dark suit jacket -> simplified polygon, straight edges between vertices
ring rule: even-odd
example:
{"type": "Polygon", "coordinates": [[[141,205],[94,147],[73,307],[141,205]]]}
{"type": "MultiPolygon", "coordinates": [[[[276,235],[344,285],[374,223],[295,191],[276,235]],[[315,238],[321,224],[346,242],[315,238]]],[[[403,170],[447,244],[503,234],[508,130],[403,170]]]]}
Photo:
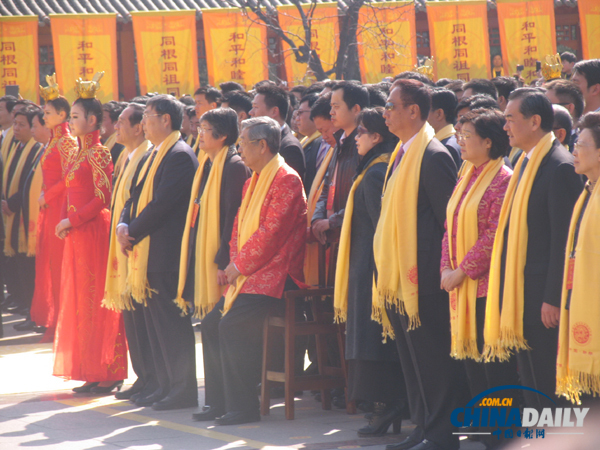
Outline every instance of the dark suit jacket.
{"type": "Polygon", "coordinates": [[[457,168],[449,151],[440,141],[434,138],[425,149],[421,165],[418,193],[417,212],[417,260],[419,296],[429,296],[441,293],[440,284],[440,265],[443,235],[445,230],[446,208],[455,186],[457,177],[457,168]]]}
{"type": "Polygon", "coordinates": [[[443,143],[449,151],[457,167],[460,168],[463,162],[461,155],[461,151],[460,146],[458,143],[455,135],[453,135],[441,141],[442,145],[443,143]]]}
{"type": "Polygon", "coordinates": [[[317,169],[316,165],[317,161],[318,152],[322,142],[322,137],[319,137],[304,147],[304,153],[306,164],[306,171],[304,179],[304,185],[307,196],[310,191],[313,181],[316,175],[317,169]]]}
{"type": "MultiPolygon", "coordinates": [[[[529,198],[527,215],[528,237],[526,264],[524,271],[525,279],[524,284],[526,309],[539,316],[542,303],[547,303],[560,308],[566,243],[573,208],[583,188],[582,178],[574,172],[573,157],[556,139],[550,151],[542,161],[534,180],[529,198]]],[[[508,243],[505,235],[503,258],[505,257],[508,243]]]]}
{"type": "Polygon", "coordinates": [[[124,145],[117,143],[115,143],[110,151],[113,164],[116,164],[119,157],[121,153],[124,149],[124,145]]]}
{"type": "Polygon", "coordinates": [[[129,224],[129,235],[135,239],[132,245],[137,245],[143,238],[150,236],[150,245],[148,267],[148,272],[177,272],[179,268],[179,263],[182,239],[193,180],[198,165],[198,161],[191,148],[183,141],[179,140],[167,153],[158,168],[154,178],[153,193],[153,200],[136,216],[137,203],[145,180],[138,181],[139,171],[143,164],[140,164],[132,182],[131,196],[127,202],[122,213],[120,222],[129,224]]]}
{"type": "Polygon", "coordinates": [[[301,179],[304,181],[304,179],[306,168],[304,152],[300,143],[296,137],[292,133],[288,125],[284,124],[281,134],[281,139],[280,150],[279,152],[287,164],[291,167],[299,174],[301,179]]]}

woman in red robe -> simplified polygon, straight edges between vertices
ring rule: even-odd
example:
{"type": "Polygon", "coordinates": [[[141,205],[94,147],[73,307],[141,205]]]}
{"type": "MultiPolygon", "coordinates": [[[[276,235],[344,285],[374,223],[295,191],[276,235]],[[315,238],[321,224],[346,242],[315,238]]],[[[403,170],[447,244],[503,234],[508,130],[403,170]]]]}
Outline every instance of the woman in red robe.
{"type": "Polygon", "coordinates": [[[71,135],[67,120],[70,113],[70,104],[64,97],[57,97],[53,99],[48,99],[44,107],[44,115],[45,125],[51,132],[51,138],[40,160],[43,182],[41,195],[39,199],[40,211],[37,224],[38,230],[37,236],[35,290],[31,310],[31,316],[36,325],[48,328],[41,342],[52,342],[54,335],[59,308],[59,303],[61,276],[61,270],[64,242],[56,236],[55,229],[61,218],[61,213],[66,191],[64,177],[69,159],[78,151],[77,139],[71,135]]]}
{"type": "Polygon", "coordinates": [[[54,375],[68,379],[84,380],[86,384],[73,390],[76,392],[108,393],[121,386],[127,375],[126,345],[122,318],[121,314],[101,307],[104,291],[109,243],[111,183],[113,167],[110,152],[100,142],[100,127],[103,115],[100,102],[94,98],[78,98],[72,106],[70,123],[72,134],[79,139],[79,152],[72,158],[65,176],[66,199],[62,212],[62,219],[56,227],[56,235],[65,241],[63,257],[60,296],[61,302],[54,343],[54,375]]]}

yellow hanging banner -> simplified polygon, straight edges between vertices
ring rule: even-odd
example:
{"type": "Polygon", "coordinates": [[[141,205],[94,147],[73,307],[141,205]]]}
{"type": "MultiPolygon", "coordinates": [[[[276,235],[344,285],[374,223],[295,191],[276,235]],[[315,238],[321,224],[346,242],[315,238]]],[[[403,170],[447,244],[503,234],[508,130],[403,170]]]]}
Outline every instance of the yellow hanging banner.
{"type": "Polygon", "coordinates": [[[407,1],[400,1],[396,2],[366,3],[359,11],[357,38],[362,83],[377,83],[386,77],[393,77],[403,71],[411,70],[417,64],[417,46],[414,3],[407,1]]]}
{"type": "Polygon", "coordinates": [[[584,59],[596,59],[600,58],[600,2],[597,0],[578,0],[577,4],[579,11],[583,56],[584,59]]]}
{"type": "Polygon", "coordinates": [[[192,95],[199,85],[197,48],[196,25],[196,10],[179,10],[176,11],[131,12],[132,19],[141,93],[156,92],[163,94],[171,94],[178,97],[188,94],[192,95]]]}
{"type": "Polygon", "coordinates": [[[203,9],[202,13],[206,51],[206,56],[209,84],[215,86],[223,82],[232,81],[240,83],[245,89],[249,89],[258,82],[269,78],[267,33],[266,26],[258,23],[259,19],[249,10],[245,12],[237,8],[219,8],[217,9],[203,9]]]}
{"type": "Polygon", "coordinates": [[[72,103],[77,97],[75,90],[75,80],[80,79],[91,81],[96,72],[105,71],[104,75],[100,83],[101,87],[96,96],[102,103],[119,99],[118,90],[118,70],[116,40],[116,14],[64,14],[50,15],[57,82],[63,95],[72,103]]]}
{"type": "Polygon", "coordinates": [[[487,2],[476,0],[461,0],[462,1],[427,2],[427,13],[430,37],[431,53],[434,59],[434,76],[436,80],[441,78],[460,79],[466,81],[476,78],[491,78],[491,69],[487,14],[487,2]]]}
{"type": "Polygon", "coordinates": [[[0,17],[0,96],[4,95],[4,89],[9,85],[18,85],[20,94],[24,98],[38,103],[39,70],[38,65],[38,16],[11,16],[9,17],[0,17]]]}
{"type": "Polygon", "coordinates": [[[555,27],[554,0],[534,0],[530,1],[518,0],[497,0],[498,18],[504,67],[506,73],[512,74],[516,73],[517,65],[524,65],[524,70],[521,75],[527,84],[538,78],[536,74],[536,61],[543,61],[546,55],[556,55],[556,32],[555,27]]]}
{"type": "MultiPolygon", "coordinates": [[[[307,21],[312,11],[312,18],[310,22],[310,48],[315,51],[320,59],[325,72],[331,70],[336,62],[339,45],[339,29],[337,3],[310,3],[303,6],[303,11],[307,21]]],[[[300,12],[294,4],[277,7],[279,24],[286,34],[295,44],[297,48],[307,45],[307,37],[300,12]]],[[[282,39],[283,51],[288,85],[292,86],[308,82],[311,78],[306,76],[308,64],[298,62],[290,45],[282,39]]]]}

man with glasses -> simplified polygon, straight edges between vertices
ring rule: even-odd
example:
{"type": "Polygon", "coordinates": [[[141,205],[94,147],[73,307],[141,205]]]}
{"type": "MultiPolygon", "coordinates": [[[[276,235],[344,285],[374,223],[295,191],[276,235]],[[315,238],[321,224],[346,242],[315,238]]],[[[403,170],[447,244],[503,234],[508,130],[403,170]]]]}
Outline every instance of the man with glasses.
{"type": "Polygon", "coordinates": [[[309,94],[301,99],[299,108],[295,112],[297,130],[305,137],[300,142],[303,148],[306,164],[306,170],[304,180],[305,191],[308,196],[317,170],[317,157],[323,139],[315,124],[311,118],[311,109],[319,97],[317,94],[309,94]]]}
{"type": "Polygon", "coordinates": [[[184,105],[169,95],[157,95],[148,100],[142,121],[145,137],[156,147],[151,156],[132,181],[131,197],[126,201],[117,230],[117,235],[122,251],[127,253],[129,258],[128,284],[135,301],[142,304],[159,387],[156,391],[135,401],[137,406],[151,406],[156,410],[168,410],[197,406],[197,389],[195,355],[195,339],[190,315],[184,315],[174,302],[177,292],[181,245],[192,185],[198,161],[191,148],[181,139],[180,130],[183,115],[184,105]]]}

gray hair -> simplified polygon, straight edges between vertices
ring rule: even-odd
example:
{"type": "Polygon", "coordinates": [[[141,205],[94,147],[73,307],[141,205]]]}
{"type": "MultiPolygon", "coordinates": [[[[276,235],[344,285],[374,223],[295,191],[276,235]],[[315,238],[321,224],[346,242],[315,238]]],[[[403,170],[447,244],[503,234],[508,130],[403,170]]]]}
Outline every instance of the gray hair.
{"type": "Polygon", "coordinates": [[[250,141],[261,140],[265,140],[267,146],[272,153],[275,154],[279,153],[281,138],[281,128],[278,122],[271,118],[265,116],[261,117],[252,118],[242,121],[242,131],[246,129],[248,130],[248,138],[250,141]]]}

